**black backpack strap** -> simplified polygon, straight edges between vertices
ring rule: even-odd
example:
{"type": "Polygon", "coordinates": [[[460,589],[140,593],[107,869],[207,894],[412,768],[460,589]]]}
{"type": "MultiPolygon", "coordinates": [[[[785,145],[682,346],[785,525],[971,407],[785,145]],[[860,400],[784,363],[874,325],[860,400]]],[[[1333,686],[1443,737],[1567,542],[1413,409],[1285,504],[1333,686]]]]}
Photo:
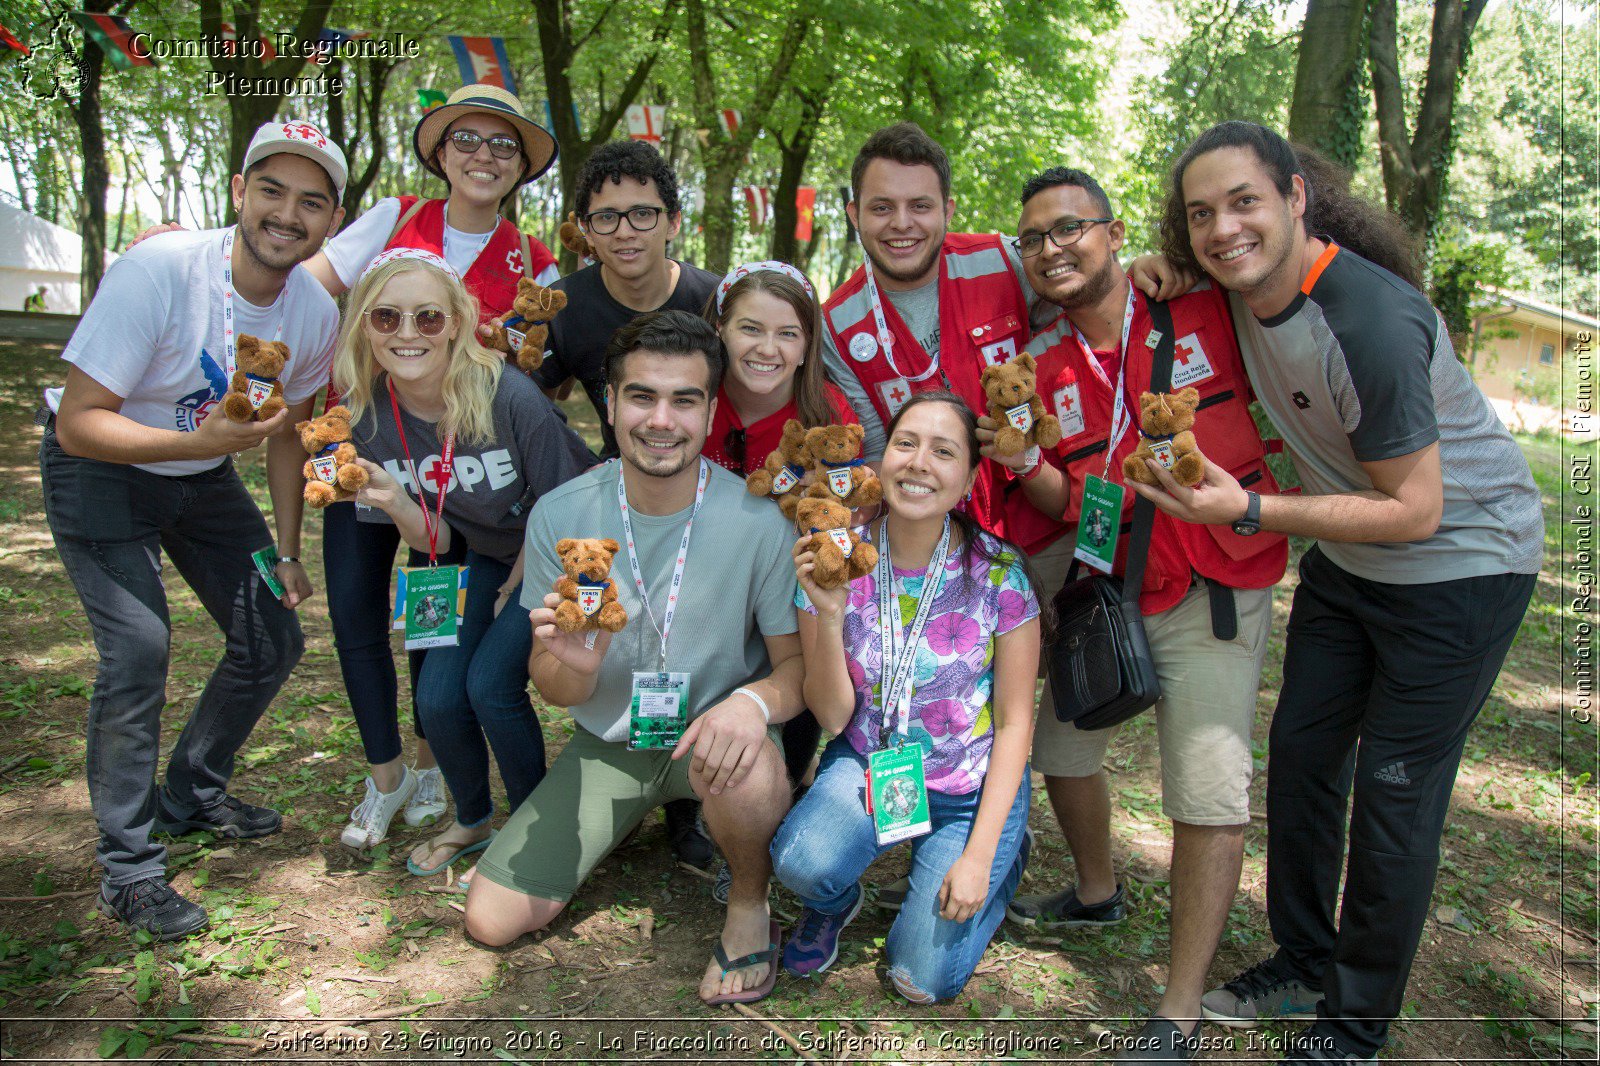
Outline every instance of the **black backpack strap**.
{"type": "MultiPolygon", "coordinates": [[[[1124,603],[1135,603],[1140,595],[1156,510],[1153,503],[1141,496],[1136,496],[1133,514],[1132,538],[1129,543],[1123,589],[1124,603]]],[[[1175,352],[1175,340],[1170,310],[1164,302],[1149,300],[1147,306],[1156,334],[1157,341],[1153,357],[1149,390],[1153,392],[1169,391],[1175,352]]]]}

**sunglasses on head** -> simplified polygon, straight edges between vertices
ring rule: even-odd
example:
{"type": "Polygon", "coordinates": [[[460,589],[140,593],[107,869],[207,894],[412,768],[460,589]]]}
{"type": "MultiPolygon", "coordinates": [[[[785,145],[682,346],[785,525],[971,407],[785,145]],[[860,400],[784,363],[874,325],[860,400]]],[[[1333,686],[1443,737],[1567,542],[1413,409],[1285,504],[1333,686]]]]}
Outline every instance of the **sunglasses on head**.
{"type": "Polygon", "coordinates": [[[494,158],[509,159],[516,157],[521,151],[521,143],[514,138],[502,135],[486,138],[474,131],[468,130],[455,130],[448,135],[451,143],[464,154],[470,155],[475,153],[481,145],[487,142],[494,158]]]}
{"type": "Polygon", "coordinates": [[[427,337],[437,337],[446,329],[451,314],[437,310],[426,310],[415,312],[404,312],[392,307],[380,306],[368,310],[365,314],[368,322],[373,331],[381,335],[393,335],[399,331],[405,318],[410,316],[418,334],[427,337]]]}

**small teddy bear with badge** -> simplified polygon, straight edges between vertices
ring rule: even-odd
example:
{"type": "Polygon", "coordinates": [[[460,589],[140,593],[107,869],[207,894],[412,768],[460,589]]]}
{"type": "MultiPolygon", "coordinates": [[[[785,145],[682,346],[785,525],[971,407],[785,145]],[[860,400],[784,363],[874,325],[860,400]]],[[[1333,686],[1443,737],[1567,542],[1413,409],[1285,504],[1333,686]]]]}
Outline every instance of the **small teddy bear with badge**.
{"type": "Polygon", "coordinates": [[[264,341],[252,335],[239,334],[236,344],[236,367],[227,390],[222,399],[222,413],[233,422],[243,423],[265,421],[287,407],[279,379],[290,357],[289,347],[281,341],[264,341]]]}
{"type": "Polygon", "coordinates": [[[1191,487],[1204,479],[1204,461],[1192,431],[1200,398],[1197,388],[1187,387],[1175,393],[1140,393],[1140,441],[1135,451],[1124,460],[1123,471],[1127,481],[1155,485],[1159,482],[1145,463],[1152,458],[1169,471],[1180,485],[1191,487]]]}
{"type": "Polygon", "coordinates": [[[861,457],[865,433],[859,424],[834,424],[809,429],[805,436],[805,447],[811,458],[807,469],[815,475],[814,481],[806,491],[806,497],[835,499],[852,509],[875,505],[882,500],[882,484],[861,457]]]}
{"type": "Polygon", "coordinates": [[[980,381],[987,400],[987,415],[997,426],[993,447],[997,454],[1005,456],[1016,455],[1032,445],[1054,448],[1062,440],[1059,420],[1046,412],[1046,408],[1036,391],[1036,365],[1032,356],[1025,352],[1008,361],[983,370],[980,381]]]}
{"type": "Polygon", "coordinates": [[[485,342],[487,346],[511,356],[522,370],[531,374],[542,365],[551,318],[567,304],[567,293],[540,285],[530,278],[520,278],[510,316],[489,323],[494,332],[485,342]]]}
{"type": "Polygon", "coordinates": [[[829,496],[802,499],[798,502],[796,520],[799,528],[812,532],[809,547],[816,557],[812,578],[819,588],[835,589],[873,570],[879,561],[877,549],[850,529],[851,510],[847,505],[829,496]]]}
{"type": "Polygon", "coordinates": [[[562,632],[573,633],[588,630],[604,630],[614,633],[624,628],[628,620],[614,584],[609,578],[613,559],[620,546],[615,539],[561,538],[555,545],[564,573],[555,583],[554,590],[563,600],[555,609],[555,624],[562,632]]]}
{"type": "Polygon", "coordinates": [[[811,456],[806,445],[807,429],[798,419],[788,419],[784,425],[778,448],[768,455],[763,466],[746,477],[747,491],[754,496],[775,496],[783,515],[793,522],[796,515],[796,508],[805,490],[805,480],[811,456]]]}
{"type": "Polygon", "coordinates": [[[358,454],[351,442],[350,410],[342,405],[326,410],[321,417],[298,423],[295,428],[309,457],[303,468],[303,474],[307,480],[304,490],[304,500],[313,507],[320,509],[332,503],[352,500],[357,490],[366,486],[370,479],[368,473],[354,462],[358,454]]]}

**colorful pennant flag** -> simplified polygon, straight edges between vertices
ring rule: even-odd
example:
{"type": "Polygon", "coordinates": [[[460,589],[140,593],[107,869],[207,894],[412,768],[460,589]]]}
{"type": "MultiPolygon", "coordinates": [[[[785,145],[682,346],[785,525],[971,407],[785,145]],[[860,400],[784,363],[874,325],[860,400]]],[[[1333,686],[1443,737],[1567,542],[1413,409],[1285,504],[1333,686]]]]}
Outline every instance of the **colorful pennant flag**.
{"type": "MultiPolygon", "coordinates": [[[[222,54],[229,56],[236,55],[238,35],[232,23],[224,21],[220,23],[221,37],[223,43],[222,54]]],[[[259,57],[262,61],[269,61],[277,58],[278,54],[265,34],[261,34],[259,38],[261,49],[259,57]]]]}
{"type": "Polygon", "coordinates": [[[741,112],[735,109],[725,109],[718,112],[719,123],[725,134],[731,138],[737,135],[742,117],[741,112]]]}
{"type": "Polygon", "coordinates": [[[10,31],[4,25],[0,25],[0,46],[16,51],[25,57],[31,55],[31,50],[24,44],[10,31]]]}
{"type": "Polygon", "coordinates": [[[353,31],[334,28],[324,28],[319,32],[317,40],[311,47],[311,53],[308,57],[309,62],[319,65],[327,65],[331,60],[331,54],[334,49],[348,42],[367,38],[371,36],[371,31],[353,31]]]}
{"type": "Polygon", "coordinates": [[[797,189],[796,198],[797,216],[795,230],[795,241],[800,242],[810,242],[813,234],[814,210],[817,191],[815,187],[802,186],[797,189]]]}
{"type": "Polygon", "coordinates": [[[155,61],[144,48],[135,46],[133,42],[134,32],[125,17],[89,12],[76,11],[71,13],[73,19],[83,27],[89,39],[98,46],[116,70],[125,71],[141,66],[156,66],[155,61]]]}
{"type": "Polygon", "coordinates": [[[662,139],[666,109],[665,105],[636,105],[627,107],[626,116],[630,138],[638,140],[642,140],[658,145],[662,139]]]}
{"type": "Polygon", "coordinates": [[[770,189],[765,187],[746,186],[745,191],[745,198],[749,207],[750,221],[750,232],[757,233],[763,229],[767,221],[770,205],[770,189]]]}
{"type": "Polygon", "coordinates": [[[446,103],[448,99],[446,94],[437,90],[425,89],[419,89],[417,92],[419,105],[425,113],[446,103]]]}
{"type": "Polygon", "coordinates": [[[483,83],[497,86],[515,95],[516,87],[504,39],[500,37],[479,37],[447,36],[457,60],[464,85],[483,83]]]}

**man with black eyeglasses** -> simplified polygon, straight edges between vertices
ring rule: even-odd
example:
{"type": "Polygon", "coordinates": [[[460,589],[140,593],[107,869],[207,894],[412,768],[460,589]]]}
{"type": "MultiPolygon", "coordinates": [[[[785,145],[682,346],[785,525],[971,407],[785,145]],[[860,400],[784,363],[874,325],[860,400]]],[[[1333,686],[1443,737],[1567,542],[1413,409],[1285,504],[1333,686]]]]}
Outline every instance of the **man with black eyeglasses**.
{"type": "MultiPolygon", "coordinates": [[[[699,316],[722,277],[667,257],[667,245],[680,232],[681,206],[677,176],[658,151],[647,142],[629,140],[604,144],[590,156],[578,178],[576,211],[597,262],[551,284],[568,295],[567,307],[551,320],[545,360],[533,377],[551,395],[570,377],[580,381],[597,415],[603,433],[602,459],[619,454],[604,400],[606,381],[604,355],[615,332],[641,315],[655,310],[681,310],[699,316]]],[[[679,863],[708,873],[715,857],[714,846],[700,827],[696,800],[678,800],[665,804],[668,834],[679,863]]]]}
{"type": "Polygon", "coordinates": [[[570,377],[580,381],[602,425],[604,459],[617,455],[616,442],[606,418],[604,353],[614,333],[643,313],[658,310],[681,310],[699,315],[714,291],[721,277],[667,257],[667,247],[680,231],[681,207],[677,177],[660,153],[647,142],[630,140],[603,145],[590,156],[578,178],[576,209],[582,230],[598,262],[559,280],[550,287],[567,292],[568,307],[551,321],[547,358],[534,377],[551,393],[570,377]]]}

